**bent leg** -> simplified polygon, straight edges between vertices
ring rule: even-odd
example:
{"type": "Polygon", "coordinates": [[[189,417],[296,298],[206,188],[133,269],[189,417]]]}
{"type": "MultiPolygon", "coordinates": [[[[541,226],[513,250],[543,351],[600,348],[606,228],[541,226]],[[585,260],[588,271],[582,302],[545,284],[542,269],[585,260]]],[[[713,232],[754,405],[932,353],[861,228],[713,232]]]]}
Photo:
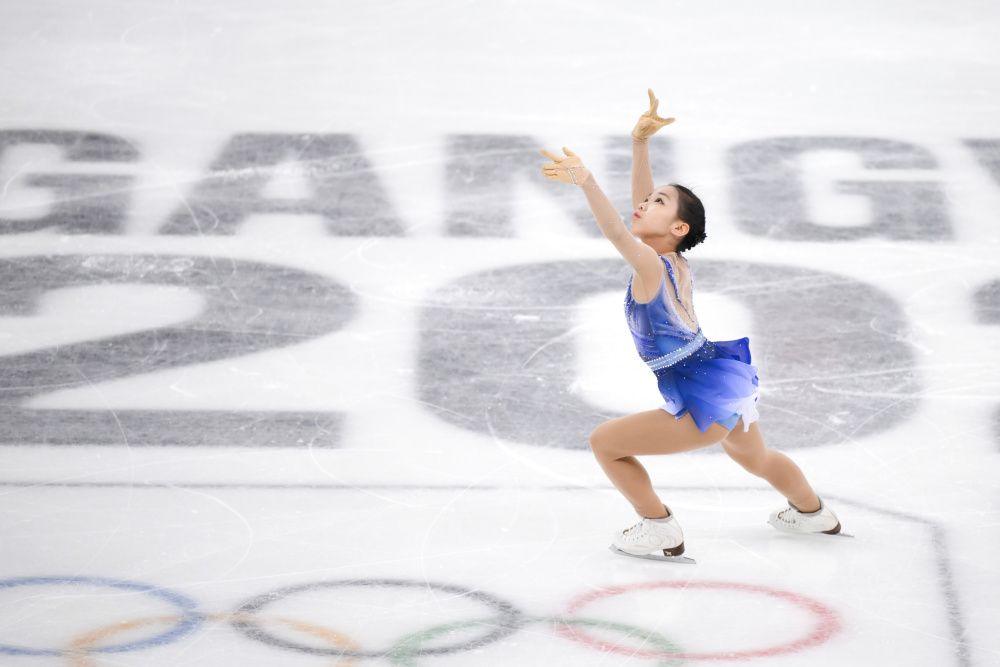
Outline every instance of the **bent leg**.
{"type": "Polygon", "coordinates": [[[806,479],[800,468],[787,456],[766,446],[757,423],[750,424],[749,430],[744,433],[742,419],[731,432],[722,441],[723,448],[730,457],[749,472],[766,480],[789,501],[792,506],[803,512],[811,512],[820,509],[820,501],[806,479]]]}
{"type": "Polygon", "coordinates": [[[610,480],[641,516],[649,518],[663,518],[667,515],[663,504],[654,491],[648,473],[634,456],[641,455],[680,453],[714,444],[722,440],[727,434],[726,428],[714,423],[705,433],[701,433],[689,414],[679,419],[662,410],[653,410],[611,420],[598,426],[591,435],[590,442],[596,458],[610,480]]]}

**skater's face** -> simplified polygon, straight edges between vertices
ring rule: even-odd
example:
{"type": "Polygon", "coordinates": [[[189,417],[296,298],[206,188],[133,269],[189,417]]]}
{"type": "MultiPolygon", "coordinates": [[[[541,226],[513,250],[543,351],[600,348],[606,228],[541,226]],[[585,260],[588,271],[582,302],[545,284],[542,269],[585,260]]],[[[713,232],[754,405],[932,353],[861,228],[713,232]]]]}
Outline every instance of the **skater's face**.
{"type": "Polygon", "coordinates": [[[687,232],[689,228],[687,224],[678,218],[678,192],[676,188],[668,185],[659,187],[643,202],[639,204],[633,215],[631,231],[633,235],[648,243],[653,240],[660,239],[676,244],[687,232]]]}

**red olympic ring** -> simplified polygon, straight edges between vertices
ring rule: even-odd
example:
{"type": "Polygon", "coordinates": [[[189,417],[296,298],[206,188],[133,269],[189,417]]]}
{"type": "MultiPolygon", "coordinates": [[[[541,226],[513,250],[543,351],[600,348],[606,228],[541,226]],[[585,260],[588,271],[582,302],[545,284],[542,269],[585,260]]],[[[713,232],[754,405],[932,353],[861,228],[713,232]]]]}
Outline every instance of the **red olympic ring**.
{"type": "Polygon", "coordinates": [[[709,653],[669,653],[661,651],[643,651],[620,646],[610,646],[605,642],[586,634],[585,630],[569,625],[556,625],[556,631],[564,637],[584,644],[592,648],[646,658],[684,660],[745,660],[782,655],[797,652],[824,643],[841,630],[841,623],[835,611],[815,600],[801,594],[760,586],[727,582],[649,582],[609,588],[592,592],[576,598],[569,604],[568,613],[576,613],[592,602],[636,591],[670,588],[684,590],[699,589],[724,590],[760,594],[788,602],[814,615],[817,623],[809,634],[799,639],[769,648],[751,650],[709,653]]]}
{"type": "MultiPolygon", "coordinates": [[[[769,648],[709,653],[681,652],[666,650],[639,650],[609,643],[586,633],[587,624],[549,619],[558,635],[594,649],[642,658],[675,661],[716,660],[745,660],[764,657],[771,657],[797,652],[824,643],[841,630],[841,622],[833,610],[808,596],[768,587],[730,582],[646,582],[597,590],[575,598],[568,604],[567,615],[574,615],[592,603],[633,592],[663,589],[694,590],[698,589],[731,591],[762,595],[788,603],[811,614],[815,619],[815,625],[804,637],[769,648]]],[[[246,622],[269,622],[324,641],[336,649],[346,650],[349,654],[337,657],[332,664],[345,667],[358,665],[360,649],[356,642],[344,634],[333,629],[303,621],[275,617],[263,618],[256,614],[237,613],[205,614],[200,618],[237,625],[246,622]]],[[[94,654],[102,649],[97,645],[120,633],[156,625],[174,625],[183,617],[175,615],[146,617],[97,628],[75,639],[62,655],[70,660],[72,667],[95,667],[94,654]]]]}

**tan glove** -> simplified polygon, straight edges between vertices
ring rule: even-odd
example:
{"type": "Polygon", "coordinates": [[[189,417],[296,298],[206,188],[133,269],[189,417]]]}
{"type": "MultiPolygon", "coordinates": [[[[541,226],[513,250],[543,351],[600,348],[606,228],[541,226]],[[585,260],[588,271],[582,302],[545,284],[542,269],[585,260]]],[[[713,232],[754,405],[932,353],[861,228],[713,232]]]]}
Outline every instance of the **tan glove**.
{"type": "Polygon", "coordinates": [[[582,186],[591,173],[583,164],[582,159],[568,149],[564,147],[565,158],[544,150],[539,152],[553,161],[542,166],[542,172],[546,179],[582,186]]]}
{"type": "Polygon", "coordinates": [[[675,121],[675,118],[662,118],[657,115],[658,101],[651,89],[647,89],[650,101],[650,108],[638,120],[632,132],[632,137],[639,141],[646,140],[657,132],[661,128],[675,121]]]}

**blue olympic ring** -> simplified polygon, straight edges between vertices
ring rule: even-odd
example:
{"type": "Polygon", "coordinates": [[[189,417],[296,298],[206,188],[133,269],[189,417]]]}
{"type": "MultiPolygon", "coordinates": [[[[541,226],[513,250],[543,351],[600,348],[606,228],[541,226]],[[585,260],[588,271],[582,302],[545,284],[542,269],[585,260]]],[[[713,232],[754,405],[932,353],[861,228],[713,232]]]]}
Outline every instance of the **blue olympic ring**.
{"type": "MultiPolygon", "coordinates": [[[[196,610],[197,603],[193,600],[177,593],[162,588],[136,582],[95,577],[25,577],[0,581],[0,589],[24,586],[57,585],[89,585],[113,588],[148,594],[166,601],[178,608],[181,612],[181,618],[177,625],[151,638],[98,648],[91,651],[100,653],[114,653],[131,651],[171,643],[196,629],[203,621],[202,615],[196,610]]],[[[59,649],[39,649],[0,643],[0,654],[17,655],[63,655],[67,651],[59,649]]]]}
{"type": "MultiPolygon", "coordinates": [[[[415,667],[420,657],[478,649],[507,637],[529,623],[548,622],[558,629],[591,626],[622,633],[655,647],[655,651],[628,651],[634,656],[660,660],[660,667],[666,667],[694,660],[716,660],[723,656],[753,656],[801,650],[824,642],[840,629],[835,613],[824,605],[805,596],[763,587],[727,582],[703,582],[698,588],[720,588],[763,593],[772,597],[797,600],[810,611],[832,621],[807,638],[773,648],[740,653],[691,654],[683,652],[671,641],[657,632],[625,624],[573,616],[580,607],[599,597],[616,596],[631,590],[673,588],[674,583],[654,582],[609,588],[578,598],[568,609],[568,615],[553,617],[528,617],[508,602],[485,592],[450,584],[400,579],[355,579],[349,580],[312,582],[279,588],[253,597],[241,604],[234,614],[223,615],[233,627],[248,637],[273,647],[307,654],[335,656],[339,658],[387,658],[399,667],[415,667]],[[428,589],[475,601],[494,612],[488,617],[442,624],[408,635],[382,651],[358,650],[350,645],[327,649],[288,641],[266,632],[254,617],[266,607],[287,597],[310,591],[343,589],[356,586],[371,586],[383,588],[428,589]],[[486,633],[458,643],[428,646],[435,639],[472,628],[482,628],[486,633]]],[[[129,581],[92,577],[57,577],[30,577],[0,580],[0,590],[24,586],[65,585],[87,585],[143,593],[165,600],[182,612],[175,618],[152,617],[146,620],[175,622],[167,631],[146,639],[94,648],[91,644],[115,632],[116,624],[90,634],[65,649],[45,649],[0,643],[0,654],[23,655],[71,656],[84,653],[120,653],[173,643],[194,631],[207,619],[218,615],[200,613],[194,600],[160,587],[129,581]]],[[[582,637],[586,646],[608,650],[590,637],[582,637]]],[[[121,629],[128,629],[135,624],[121,623],[121,629]]],[[[304,632],[315,635],[311,628],[319,626],[308,626],[304,632]]]]}

